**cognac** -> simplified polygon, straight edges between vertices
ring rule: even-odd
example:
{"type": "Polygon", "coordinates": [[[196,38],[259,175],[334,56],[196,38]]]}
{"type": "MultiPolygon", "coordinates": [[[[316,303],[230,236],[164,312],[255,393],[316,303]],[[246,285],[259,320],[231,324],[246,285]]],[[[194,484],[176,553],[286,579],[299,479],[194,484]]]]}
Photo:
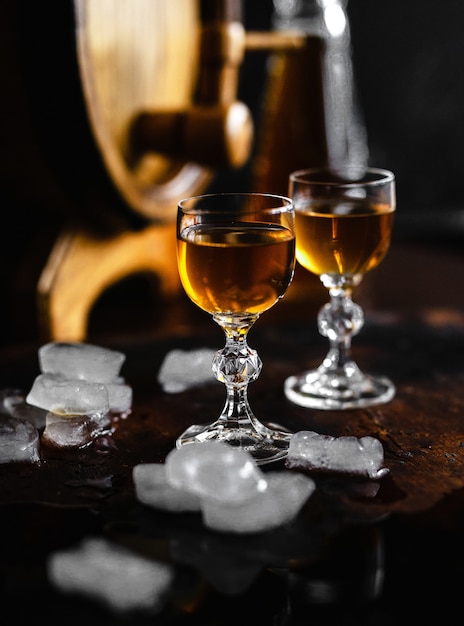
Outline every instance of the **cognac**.
{"type": "Polygon", "coordinates": [[[328,274],[364,274],[378,265],[386,255],[390,244],[394,218],[394,208],[389,204],[371,204],[363,202],[346,202],[311,204],[312,205],[295,206],[296,214],[295,226],[296,230],[296,258],[303,267],[317,275],[328,274]]]}
{"type": "Polygon", "coordinates": [[[178,251],[179,271],[182,284],[187,294],[196,305],[208,312],[260,314],[274,305],[277,300],[283,296],[292,279],[295,262],[295,235],[291,230],[277,224],[245,222],[242,228],[239,221],[231,225],[214,225],[198,224],[185,228],[178,238],[178,251]]]}

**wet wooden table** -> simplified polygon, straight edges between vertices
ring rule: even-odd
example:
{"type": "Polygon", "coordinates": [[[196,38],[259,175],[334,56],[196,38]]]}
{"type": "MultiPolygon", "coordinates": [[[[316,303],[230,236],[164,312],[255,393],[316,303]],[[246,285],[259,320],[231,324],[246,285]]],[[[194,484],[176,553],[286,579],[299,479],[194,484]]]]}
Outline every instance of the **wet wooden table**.
{"type": "MultiPolygon", "coordinates": [[[[23,624],[40,616],[49,623],[96,624],[234,624],[245,619],[254,624],[402,624],[427,618],[433,608],[444,620],[459,612],[464,566],[464,292],[460,287],[464,258],[459,252],[398,245],[360,288],[357,300],[364,308],[367,323],[353,342],[354,357],[363,370],[385,374],[395,381],[397,392],[392,402],[368,409],[344,411],[317,411],[293,406],[282,394],[285,377],[318,364],[327,350],[326,340],[317,334],[315,315],[324,295],[298,274],[287,298],[260,319],[249,335],[250,346],[257,349],[264,363],[262,373],[249,390],[250,402],[258,418],[278,422],[295,431],[310,430],[332,435],[375,436],[383,443],[389,475],[374,484],[344,477],[316,477],[318,487],[293,525],[265,533],[237,537],[206,530],[196,514],[168,514],[145,508],[136,501],[131,476],[133,465],[142,462],[162,462],[174,445],[175,439],[189,424],[211,421],[218,416],[225,398],[223,386],[216,381],[176,394],[163,393],[156,376],[165,355],[174,348],[221,347],[224,338],[212,321],[182,298],[172,304],[156,328],[142,332],[89,337],[90,341],[122,350],[127,355],[122,373],[134,391],[132,414],[119,421],[106,449],[66,452],[43,449],[40,465],[6,464],[0,467],[0,594],[3,606],[15,617],[7,623],[23,624]],[[91,600],[60,594],[48,581],[46,568],[49,555],[92,535],[103,536],[145,554],[170,560],[184,577],[159,615],[117,615],[91,600]]],[[[38,372],[37,346],[21,346],[0,354],[1,386],[28,389],[38,372]]]]}

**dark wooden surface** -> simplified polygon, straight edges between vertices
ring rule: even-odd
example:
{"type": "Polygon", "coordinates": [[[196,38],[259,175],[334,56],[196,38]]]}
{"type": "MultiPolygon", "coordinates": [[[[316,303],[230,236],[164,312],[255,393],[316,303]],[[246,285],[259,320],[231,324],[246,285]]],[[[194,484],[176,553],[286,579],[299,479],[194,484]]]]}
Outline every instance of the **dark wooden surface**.
{"type": "MultiPolygon", "coordinates": [[[[461,252],[398,245],[360,288],[357,300],[365,307],[366,325],[353,342],[354,357],[363,369],[388,375],[397,385],[397,394],[390,403],[368,409],[345,411],[315,411],[294,406],[284,398],[282,386],[286,376],[319,364],[328,346],[317,333],[315,315],[324,294],[300,271],[285,299],[260,319],[249,335],[249,344],[259,351],[264,364],[261,376],[249,389],[250,403],[258,418],[279,422],[294,430],[312,430],[333,435],[375,436],[382,441],[389,474],[376,485],[346,478],[317,477],[318,489],[294,524],[268,533],[239,537],[206,531],[197,515],[160,514],[136,503],[130,472],[138,462],[162,462],[186,425],[215,420],[224,403],[224,388],[216,382],[177,394],[164,394],[156,379],[163,357],[173,348],[219,347],[224,343],[219,328],[181,296],[160,315],[154,328],[126,327],[125,332],[102,333],[95,321],[89,340],[120,349],[127,355],[122,374],[134,389],[133,412],[118,424],[106,449],[64,453],[44,448],[40,465],[6,464],[0,467],[0,596],[5,606],[15,606],[16,623],[21,624],[40,615],[50,623],[61,622],[65,612],[73,623],[233,624],[248,616],[257,624],[400,624],[425,618],[433,606],[445,619],[460,610],[460,592],[464,570],[464,295],[459,288],[464,262],[461,252]],[[169,554],[181,572],[184,567],[172,555],[173,544],[195,565],[186,567],[196,582],[189,587],[189,603],[178,589],[160,615],[117,616],[89,600],[60,595],[47,581],[46,564],[49,554],[92,534],[102,535],[147,554],[169,554]],[[259,573],[241,593],[231,593],[220,579],[230,577],[235,587],[246,565],[259,573]]],[[[0,354],[0,386],[28,389],[38,371],[37,346],[18,346],[0,354]]]]}

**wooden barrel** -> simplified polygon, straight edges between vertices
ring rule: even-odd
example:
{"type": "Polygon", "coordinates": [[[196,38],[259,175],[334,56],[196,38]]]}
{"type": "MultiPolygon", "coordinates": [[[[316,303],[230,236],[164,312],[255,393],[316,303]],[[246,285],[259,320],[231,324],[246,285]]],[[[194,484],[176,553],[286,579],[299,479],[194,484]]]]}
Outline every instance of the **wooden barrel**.
{"type": "Polygon", "coordinates": [[[48,211],[103,229],[140,227],[149,222],[174,220],[178,198],[204,190],[216,172],[213,167],[193,160],[149,150],[135,155],[129,144],[131,126],[141,111],[181,111],[191,108],[198,86],[200,55],[199,36],[206,20],[238,21],[241,1],[194,0],[52,0],[42,3],[19,0],[2,0],[0,11],[0,52],[3,72],[2,109],[0,120],[0,176],[5,193],[26,205],[43,206],[48,211]]]}

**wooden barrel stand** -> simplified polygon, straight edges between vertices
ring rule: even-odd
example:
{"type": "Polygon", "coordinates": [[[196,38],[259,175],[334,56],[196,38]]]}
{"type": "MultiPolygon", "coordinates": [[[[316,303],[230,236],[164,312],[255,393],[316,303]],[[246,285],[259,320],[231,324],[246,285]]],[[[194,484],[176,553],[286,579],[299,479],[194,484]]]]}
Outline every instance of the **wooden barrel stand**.
{"type": "MultiPolygon", "coordinates": [[[[42,340],[82,340],[86,338],[89,314],[95,302],[108,287],[137,272],[152,272],[159,278],[162,296],[170,297],[180,289],[175,251],[175,217],[179,198],[202,192],[212,178],[216,167],[239,167],[248,159],[252,137],[251,117],[245,106],[236,102],[237,76],[244,49],[244,31],[240,23],[240,2],[188,2],[177,0],[166,3],[138,0],[137,5],[121,0],[74,0],[72,16],[75,21],[75,51],[88,134],[110,184],[124,206],[134,213],[139,224],[101,233],[76,220],[66,225],[53,247],[38,283],[39,332],[42,340]],[[231,130],[231,118],[242,117],[231,130]]],[[[84,203],[94,192],[90,189],[84,203]]]]}

